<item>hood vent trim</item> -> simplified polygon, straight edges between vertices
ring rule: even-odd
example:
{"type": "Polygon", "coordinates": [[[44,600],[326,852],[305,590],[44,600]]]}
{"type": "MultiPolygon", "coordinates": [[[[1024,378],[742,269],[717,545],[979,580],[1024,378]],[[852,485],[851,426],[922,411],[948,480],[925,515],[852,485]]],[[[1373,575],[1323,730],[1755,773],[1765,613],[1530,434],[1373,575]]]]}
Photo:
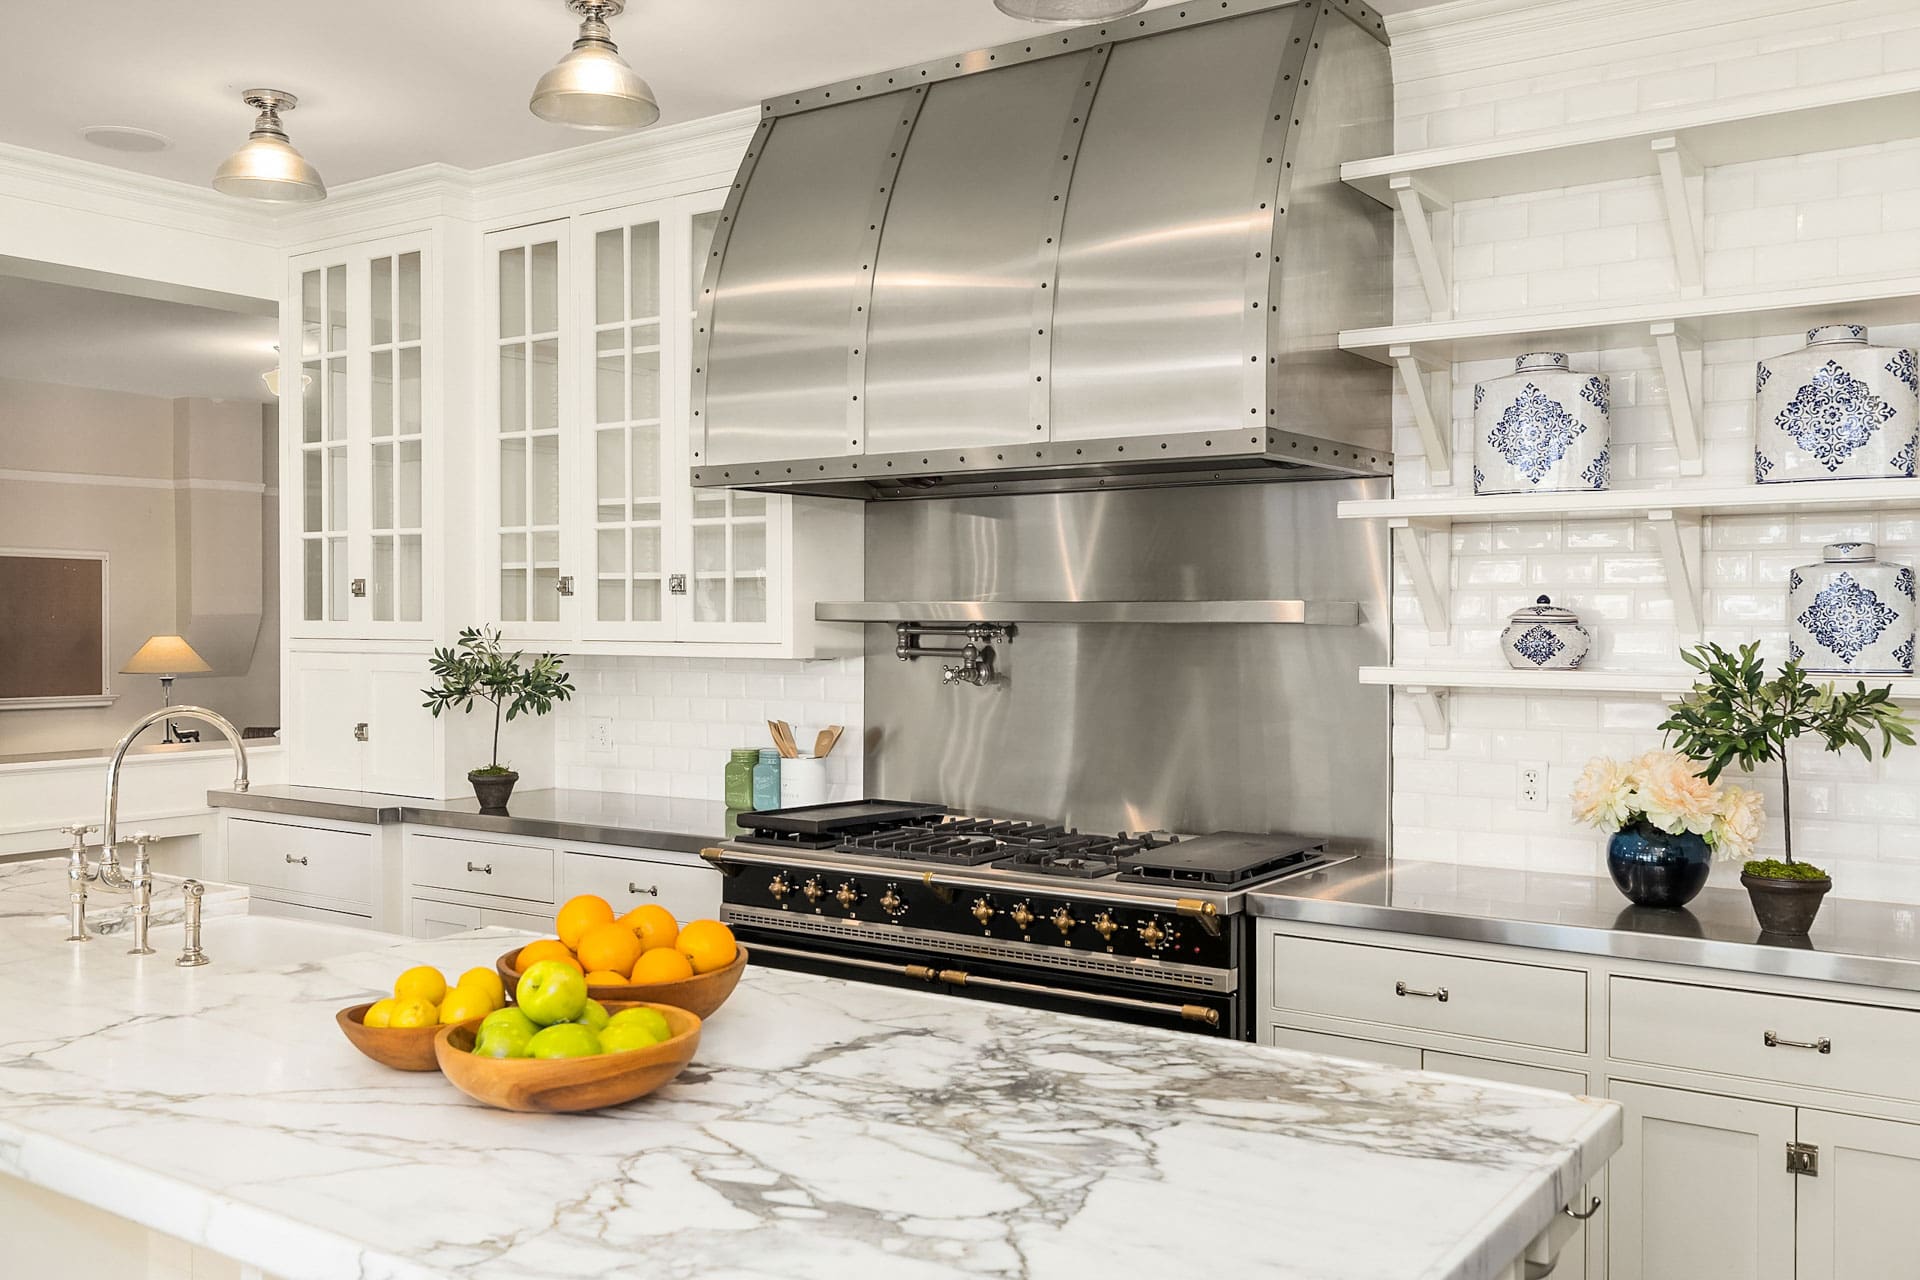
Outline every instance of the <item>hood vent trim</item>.
{"type": "Polygon", "coordinates": [[[866,499],[1389,474],[1389,371],[1337,350],[1336,331],[1384,318],[1390,305],[1391,215],[1338,183],[1337,161],[1366,153],[1390,131],[1391,91],[1379,15],[1352,0],[1207,0],[769,99],[725,203],[701,282],[693,357],[694,484],[866,499]]]}

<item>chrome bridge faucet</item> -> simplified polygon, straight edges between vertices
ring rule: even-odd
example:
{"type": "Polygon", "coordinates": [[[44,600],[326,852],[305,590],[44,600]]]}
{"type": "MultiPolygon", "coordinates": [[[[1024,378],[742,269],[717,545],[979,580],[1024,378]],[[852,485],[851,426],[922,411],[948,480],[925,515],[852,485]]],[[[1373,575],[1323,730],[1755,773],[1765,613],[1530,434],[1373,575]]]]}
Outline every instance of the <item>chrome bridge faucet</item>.
{"type": "MultiPolygon", "coordinates": [[[[163,708],[145,716],[120,739],[110,760],[106,779],[105,806],[100,853],[94,868],[88,869],[85,851],[85,835],[91,828],[66,828],[73,841],[69,854],[70,920],[69,942],[87,941],[85,917],[86,884],[94,883],[103,889],[131,893],[133,906],[132,941],[128,954],[147,955],[155,953],[149,944],[153,883],[148,846],[160,837],[145,833],[133,834],[134,854],[130,874],[122,870],[118,857],[118,807],[120,774],[126,754],[137,736],[152,725],[171,718],[203,721],[221,732],[232,747],[236,767],[235,790],[246,791],[249,787],[248,764],[239,731],[222,715],[201,706],[186,705],[163,708]]],[[[191,939],[192,949],[198,951],[198,937],[191,939]]],[[[185,897],[197,899],[190,891],[185,897]]]]}

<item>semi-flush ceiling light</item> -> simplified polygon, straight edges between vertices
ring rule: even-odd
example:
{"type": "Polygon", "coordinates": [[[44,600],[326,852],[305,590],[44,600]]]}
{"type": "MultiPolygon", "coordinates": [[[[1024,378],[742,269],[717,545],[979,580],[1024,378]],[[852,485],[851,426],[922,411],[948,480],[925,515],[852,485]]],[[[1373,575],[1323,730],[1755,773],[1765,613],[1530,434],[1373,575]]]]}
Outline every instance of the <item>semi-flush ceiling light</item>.
{"type": "Polygon", "coordinates": [[[278,113],[296,108],[297,98],[289,93],[268,89],[250,89],[243,92],[243,100],[260,112],[248,141],[223,162],[212,179],[213,187],[225,194],[267,202],[311,202],[325,199],[326,191],[319,174],[289,142],[278,113]]]}
{"type": "Polygon", "coordinates": [[[609,131],[634,130],[657,122],[661,112],[651,87],[620,57],[605,20],[623,12],[626,0],[567,0],[567,7],[582,17],[580,34],[569,52],[539,80],[529,102],[532,113],[545,120],[588,130],[609,131]]]}
{"type": "Polygon", "coordinates": [[[1110,20],[1130,14],[1143,7],[1147,0],[994,0],[996,7],[1008,15],[1030,21],[1053,24],[1075,24],[1110,20]]]}
{"type": "MultiPolygon", "coordinates": [[[[277,399],[280,395],[281,375],[281,368],[277,365],[262,373],[261,377],[271,396],[277,399]]],[[[301,377],[301,386],[303,394],[313,383],[312,375],[302,370],[301,377]]],[[[277,356],[280,350],[278,344],[273,344],[273,349],[277,356]]]]}

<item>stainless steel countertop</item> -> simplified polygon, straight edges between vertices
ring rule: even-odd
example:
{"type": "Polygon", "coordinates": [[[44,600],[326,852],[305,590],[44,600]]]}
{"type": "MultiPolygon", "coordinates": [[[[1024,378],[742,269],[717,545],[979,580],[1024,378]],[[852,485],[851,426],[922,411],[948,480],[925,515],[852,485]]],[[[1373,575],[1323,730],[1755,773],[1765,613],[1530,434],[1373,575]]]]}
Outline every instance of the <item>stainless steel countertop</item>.
{"type": "Polygon", "coordinates": [[[1785,939],[1760,933],[1744,890],[1709,888],[1681,912],[1637,908],[1624,899],[1608,878],[1525,873],[1521,871],[1366,857],[1249,892],[1245,904],[1252,915],[1433,937],[1688,965],[1920,992],[1920,906],[1828,898],[1809,938],[1785,939]]]}
{"type": "Polygon", "coordinates": [[[515,791],[506,813],[481,813],[474,799],[438,801],[373,793],[294,786],[261,786],[245,792],[218,789],[207,793],[210,806],[367,823],[401,822],[482,832],[693,853],[723,840],[727,822],[723,803],[701,800],[564,789],[515,791]]]}

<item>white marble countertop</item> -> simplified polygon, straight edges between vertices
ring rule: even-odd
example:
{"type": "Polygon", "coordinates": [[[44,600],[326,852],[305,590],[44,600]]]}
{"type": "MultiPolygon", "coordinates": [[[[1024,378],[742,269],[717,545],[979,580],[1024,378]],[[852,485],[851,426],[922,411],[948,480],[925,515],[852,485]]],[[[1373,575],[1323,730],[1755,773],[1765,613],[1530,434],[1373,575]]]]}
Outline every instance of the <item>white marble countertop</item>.
{"type": "MultiPolygon", "coordinates": [[[[1615,1104],[752,966],[733,1000],[709,1023],[692,1067],[666,1090],[623,1108],[585,1116],[526,1116],[480,1108],[433,1074],[393,1073],[358,1055],[333,1026],[333,1012],[383,987],[408,963],[432,962],[450,973],[491,962],[512,935],[498,929],[422,942],[368,935],[368,950],[276,969],[222,968],[217,921],[206,938],[216,965],[191,971],[61,941],[59,922],[0,909],[0,1170],[291,1279],[633,1277],[666,1280],[932,1280],[936,1277],[1234,1276],[1235,1280],[1487,1280],[1512,1261],[1619,1145],[1621,1124],[1615,1104]]],[[[32,889],[0,882],[0,899],[32,889]]]]}

